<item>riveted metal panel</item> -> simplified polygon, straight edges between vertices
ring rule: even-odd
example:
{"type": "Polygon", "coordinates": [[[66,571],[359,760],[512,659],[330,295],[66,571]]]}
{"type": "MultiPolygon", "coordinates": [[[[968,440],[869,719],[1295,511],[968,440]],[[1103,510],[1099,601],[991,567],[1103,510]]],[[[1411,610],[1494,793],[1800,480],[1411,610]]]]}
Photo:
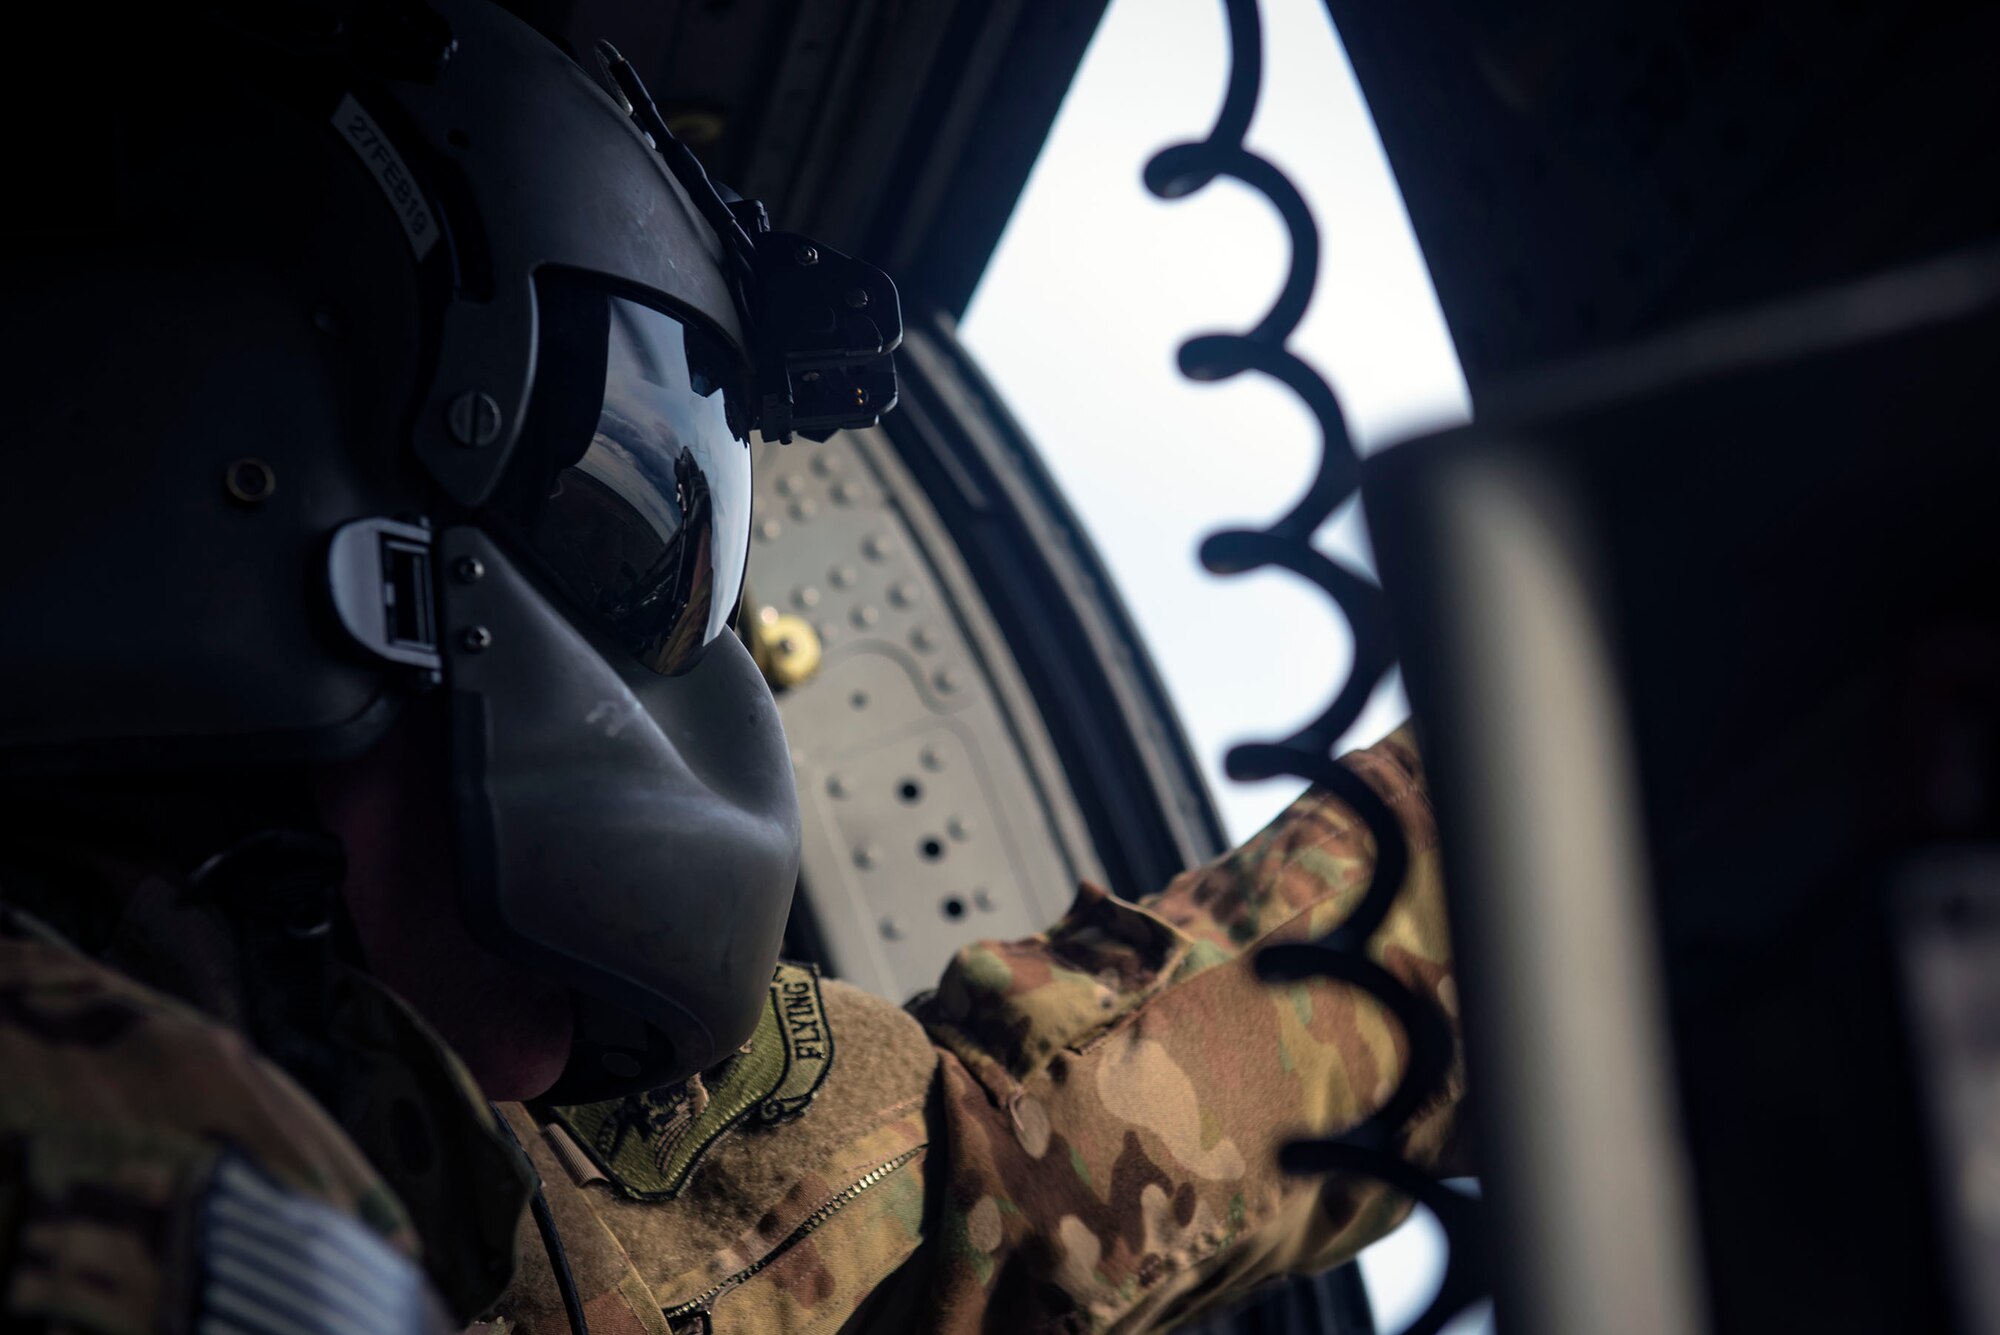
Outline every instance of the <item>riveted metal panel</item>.
{"type": "Polygon", "coordinates": [[[762,445],[757,460],[757,511],[750,576],[753,603],[804,617],[820,636],[825,658],[817,674],[778,696],[800,786],[803,824],[802,897],[828,968],[850,981],[898,1001],[932,985],[953,950],[975,939],[1027,936],[1060,916],[1080,879],[1103,879],[1074,801],[1013,659],[989,619],[948,534],[879,431],[839,434],[825,444],[762,445]]]}

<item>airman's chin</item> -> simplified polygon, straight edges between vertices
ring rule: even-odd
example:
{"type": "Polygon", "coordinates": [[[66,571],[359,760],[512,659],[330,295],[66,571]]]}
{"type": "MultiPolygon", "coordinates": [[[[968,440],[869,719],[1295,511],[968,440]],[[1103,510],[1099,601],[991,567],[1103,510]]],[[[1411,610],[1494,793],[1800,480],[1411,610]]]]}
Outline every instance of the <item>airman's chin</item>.
{"type": "Polygon", "coordinates": [[[497,1102],[530,1100],[548,1091],[562,1074],[570,1059],[575,1009],[566,990],[536,988],[497,1008],[505,1014],[490,1014],[458,1035],[442,1025],[443,1034],[487,1097],[497,1102]]]}

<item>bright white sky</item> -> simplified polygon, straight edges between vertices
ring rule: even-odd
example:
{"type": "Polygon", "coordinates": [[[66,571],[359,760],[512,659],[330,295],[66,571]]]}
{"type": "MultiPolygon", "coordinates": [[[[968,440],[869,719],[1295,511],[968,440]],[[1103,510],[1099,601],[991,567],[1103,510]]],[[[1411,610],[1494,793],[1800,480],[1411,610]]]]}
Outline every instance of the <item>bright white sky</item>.
{"type": "MultiPolygon", "coordinates": [[[[1296,781],[1245,787],[1222,777],[1220,756],[1232,742],[1287,733],[1317,713],[1342,679],[1352,649],[1348,630],[1318,592],[1279,572],[1218,581],[1194,557],[1201,536],[1221,526],[1268,523],[1296,500],[1318,459],[1318,429],[1290,393],[1258,376],[1199,386],[1177,375],[1175,349],[1191,334],[1251,327],[1277,294],[1290,261],[1283,226],[1259,195],[1228,181],[1170,205],[1145,191],[1140,170],[1158,148],[1206,134],[1226,86],[1228,45],[1220,0],[1113,0],[960,331],[1044,455],[1116,579],[1180,713],[1233,838],[1250,835],[1296,793],[1296,781]]],[[[1292,347],[1330,379],[1365,450],[1469,415],[1465,384],[1389,167],[1322,0],[1263,0],[1266,74],[1250,146],[1278,163],[1304,191],[1322,233],[1318,290],[1292,347]]],[[[1362,1258],[1382,1330],[1400,1330],[1433,1291],[1442,1248],[1434,1227],[1407,1227],[1362,1258]]],[[[1364,744],[1392,728],[1408,710],[1399,688],[1382,692],[1349,740],[1364,744]]],[[[1366,563],[1366,533],[1350,510],[1320,535],[1326,551],[1366,563]]]]}
{"type": "MultiPolygon", "coordinates": [[[[960,331],[1042,451],[1111,568],[1184,720],[1232,834],[1249,835],[1288,801],[1296,784],[1238,785],[1221,779],[1220,756],[1231,742],[1286,733],[1316,714],[1341,679],[1351,650],[1347,629],[1318,592],[1277,571],[1222,581],[1201,572],[1194,553],[1200,536],[1226,523],[1269,523],[1298,497],[1318,457],[1318,430],[1290,392],[1257,375],[1201,386],[1178,376],[1174,352],[1189,334],[1251,327],[1277,294],[1289,264],[1284,228],[1260,195],[1226,180],[1171,205],[1146,192],[1139,172],[1157,148],[1206,133],[1226,85],[1227,45],[1219,0],[1113,0],[960,331]]],[[[1330,378],[1365,449],[1469,413],[1463,379],[1392,177],[1323,5],[1313,0],[1265,0],[1266,73],[1251,145],[1280,164],[1305,193],[1322,232],[1319,288],[1293,346],[1330,378]]],[[[1357,558],[1366,544],[1352,515],[1322,534],[1327,550],[1357,558]]],[[[1373,740],[1402,716],[1400,694],[1365,719],[1355,740],[1373,740]]]]}

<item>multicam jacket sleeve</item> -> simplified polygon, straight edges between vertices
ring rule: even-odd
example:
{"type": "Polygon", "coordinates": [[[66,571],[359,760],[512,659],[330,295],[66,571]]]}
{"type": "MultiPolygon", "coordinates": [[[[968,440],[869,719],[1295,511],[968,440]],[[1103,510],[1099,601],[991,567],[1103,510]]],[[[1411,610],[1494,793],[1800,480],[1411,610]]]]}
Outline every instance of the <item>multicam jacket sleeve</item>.
{"type": "MultiPolygon", "coordinates": [[[[570,1250],[596,1330],[672,1332],[1163,1331],[1272,1277],[1339,1264],[1398,1223],[1407,1206],[1370,1180],[1288,1178],[1275,1165],[1284,1142],[1353,1125],[1381,1102],[1403,1069],[1402,1037],[1377,1004],[1323,979],[1274,989],[1252,975],[1252,946],[1319,936],[1344,918],[1370,881],[1373,842],[1354,814],[1328,795],[1309,791],[1250,843],[1135,904],[1086,886],[1065,918],[1042,936],[963,949],[914,1016],[835,981],[823,984],[834,1063],[807,1112],[715,1138],[687,1185],[663,1192],[654,1165],[685,1158],[685,1132],[636,1130],[655,1109],[629,1109],[598,1146],[510,1111],[541,1170],[565,1238],[602,1242],[588,1258],[570,1250]],[[651,1161],[631,1141],[650,1135],[651,1161]]],[[[1402,733],[1346,760],[1393,806],[1413,853],[1407,887],[1375,940],[1379,960],[1454,1013],[1433,820],[1412,741],[1402,733]]],[[[523,1241],[521,1276],[505,1313],[513,1330],[565,1331],[547,1264],[523,1241]]],[[[1448,1154],[1461,1078],[1455,1069],[1443,1094],[1409,1126],[1403,1149],[1418,1162],[1448,1154]]]]}
{"type": "MultiPolygon", "coordinates": [[[[1339,923],[1369,884],[1374,844],[1354,814],[1326,794],[1310,791],[1246,845],[1134,905],[1085,886],[1067,917],[1046,934],[1022,942],[980,944],[960,952],[920,1016],[940,1048],[941,1107],[926,1173],[941,1179],[931,1225],[931,1325],[940,1330],[1165,1330],[1272,1277],[1340,1263],[1399,1223],[1408,1206],[1372,1181],[1296,1179],[1277,1171],[1277,1150],[1290,1138],[1352,1126],[1385,1099],[1403,1069],[1402,1035],[1376,1004],[1347,986],[1321,980],[1274,988],[1253,977],[1251,946],[1315,938],[1339,923]]],[[[1454,1013],[1434,824],[1413,743],[1406,730],[1347,760],[1395,809],[1413,854],[1407,888],[1376,938],[1380,962],[1454,1013]]],[[[1462,1077],[1455,1070],[1443,1095],[1409,1127],[1404,1152],[1423,1163],[1445,1154],[1462,1077]]]]}

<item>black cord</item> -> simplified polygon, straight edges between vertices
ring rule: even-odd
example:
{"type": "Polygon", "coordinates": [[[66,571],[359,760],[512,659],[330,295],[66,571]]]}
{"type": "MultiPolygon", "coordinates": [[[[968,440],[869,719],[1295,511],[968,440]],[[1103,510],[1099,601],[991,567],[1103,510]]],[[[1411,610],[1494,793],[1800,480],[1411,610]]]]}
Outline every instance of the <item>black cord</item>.
{"type": "Polygon", "coordinates": [[[1397,1140],[1408,1118],[1426,1104],[1447,1076],[1452,1056],[1451,1028],[1437,1007],[1369,957],[1368,946],[1406,880],[1410,854],[1394,812],[1357,773],[1336,763],[1331,753],[1394,664],[1386,602],[1379,586],[1316,550],[1312,535],[1360,488],[1361,464],[1337,397],[1326,380],[1285,346],[1309,306],[1319,261],[1319,234],[1302,195],[1275,165],[1251,152],[1244,144],[1261,90],[1261,28],[1256,0],[1225,0],[1231,43],[1230,78],[1223,106],[1206,139],[1163,149],[1146,165],[1145,183],[1160,198],[1180,199],[1227,175],[1262,193],[1279,212],[1291,241],[1291,264],[1285,286],[1264,318],[1246,334],[1208,334],[1187,341],[1178,353],[1182,374],[1199,381],[1223,380],[1251,370],[1277,380],[1298,395],[1320,424],[1323,445],[1315,479],[1291,510],[1264,528],[1212,533],[1201,546],[1201,562],[1213,573],[1228,576],[1278,566],[1320,587],[1348,620],[1355,642],[1353,669],[1319,717],[1289,737],[1232,748],[1225,760],[1229,775],[1240,782],[1286,775],[1307,779],[1346,803],[1372,835],[1378,857],[1372,882],[1346,921],[1320,940],[1268,947],[1254,961],[1259,976],[1272,983],[1330,976],[1380,1000],[1406,1034],[1408,1057],[1401,1081],[1374,1114],[1335,1139],[1288,1145],[1280,1160],[1287,1172],[1346,1172],[1373,1177],[1429,1206],[1438,1217],[1450,1243],[1444,1282],[1438,1294],[1403,1335],[1432,1335],[1487,1288],[1475,1237],[1481,1221],[1480,1203],[1453,1192],[1397,1154],[1397,1140]]]}
{"type": "MultiPolygon", "coordinates": [[[[535,1182],[530,1207],[563,1304],[572,1335],[588,1335],[588,1326],[581,1301],[562,1241],[543,1191],[540,1174],[534,1171],[531,1159],[528,1163],[535,1182]]],[[[526,1161],[528,1157],[518,1137],[497,1106],[492,1106],[495,1121],[526,1161]]]]}
{"type": "Polygon", "coordinates": [[[588,1335],[588,1327],[582,1304],[553,1215],[538,1180],[531,1202],[531,1210],[551,1265],[573,1335],[588,1335]]]}

